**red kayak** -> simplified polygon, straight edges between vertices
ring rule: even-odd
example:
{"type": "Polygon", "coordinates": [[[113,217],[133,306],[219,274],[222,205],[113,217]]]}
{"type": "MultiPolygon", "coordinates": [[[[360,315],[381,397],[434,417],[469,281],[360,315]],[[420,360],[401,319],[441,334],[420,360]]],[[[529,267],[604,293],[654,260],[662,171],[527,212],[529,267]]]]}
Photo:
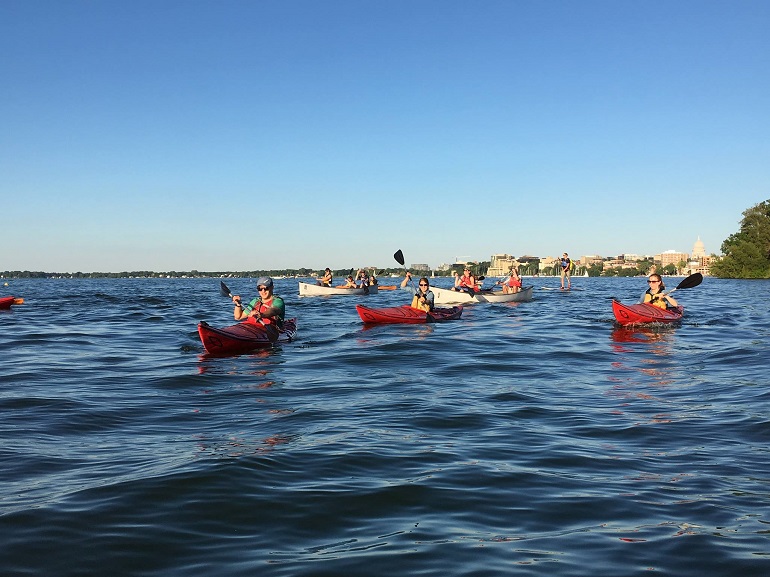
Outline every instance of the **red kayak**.
{"type": "Polygon", "coordinates": [[[664,309],[648,303],[628,305],[623,304],[617,300],[613,300],[612,305],[614,316],[618,323],[622,325],[626,325],[652,323],[669,323],[681,320],[683,313],[683,306],[664,309]]]}
{"type": "Polygon", "coordinates": [[[7,297],[0,297],[0,309],[10,309],[12,305],[17,304],[15,305],[21,304],[24,302],[22,298],[14,298],[12,295],[7,297]]]}
{"type": "Polygon", "coordinates": [[[377,308],[373,308],[362,305],[356,305],[356,310],[364,323],[395,324],[417,324],[433,322],[438,322],[459,319],[462,313],[462,306],[457,306],[450,308],[436,308],[432,311],[428,312],[416,309],[408,305],[395,307],[377,308]]]}
{"type": "MultiPolygon", "coordinates": [[[[251,320],[247,320],[225,328],[215,328],[202,321],[198,325],[199,336],[206,351],[211,354],[220,355],[243,353],[272,346],[274,343],[270,341],[263,325],[251,320]]],[[[284,322],[284,327],[280,331],[277,343],[286,343],[292,341],[296,333],[296,319],[289,319],[284,322]]]]}

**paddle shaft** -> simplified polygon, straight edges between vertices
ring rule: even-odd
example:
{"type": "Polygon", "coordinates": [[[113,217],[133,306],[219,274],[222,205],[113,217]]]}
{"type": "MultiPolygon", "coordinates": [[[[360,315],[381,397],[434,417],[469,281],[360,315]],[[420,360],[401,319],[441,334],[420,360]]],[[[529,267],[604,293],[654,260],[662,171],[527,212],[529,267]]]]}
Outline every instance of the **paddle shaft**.
{"type": "Polygon", "coordinates": [[[669,295],[677,290],[682,289],[692,288],[701,284],[703,277],[701,273],[695,273],[690,275],[684,279],[673,289],[663,295],[669,295]]]}

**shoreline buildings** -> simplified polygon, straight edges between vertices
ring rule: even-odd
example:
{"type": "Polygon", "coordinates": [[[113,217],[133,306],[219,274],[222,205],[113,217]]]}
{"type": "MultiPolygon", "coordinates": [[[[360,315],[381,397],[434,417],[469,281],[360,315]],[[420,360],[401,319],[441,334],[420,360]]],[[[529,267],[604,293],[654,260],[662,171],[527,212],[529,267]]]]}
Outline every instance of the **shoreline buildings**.
{"type": "MultiPolygon", "coordinates": [[[[686,253],[670,250],[651,256],[647,255],[623,254],[616,257],[602,257],[598,255],[585,255],[573,260],[575,267],[573,274],[582,274],[589,268],[599,265],[604,269],[608,268],[635,269],[640,261],[651,261],[658,271],[673,266],[677,274],[692,274],[698,271],[705,276],[709,276],[709,269],[715,257],[707,254],[703,243],[699,236],[693,246],[692,253],[686,253]]],[[[491,254],[490,265],[486,275],[491,277],[507,275],[512,267],[516,267],[521,274],[553,274],[554,267],[558,265],[559,258],[550,256],[540,257],[525,255],[517,258],[507,253],[491,254]]]]}

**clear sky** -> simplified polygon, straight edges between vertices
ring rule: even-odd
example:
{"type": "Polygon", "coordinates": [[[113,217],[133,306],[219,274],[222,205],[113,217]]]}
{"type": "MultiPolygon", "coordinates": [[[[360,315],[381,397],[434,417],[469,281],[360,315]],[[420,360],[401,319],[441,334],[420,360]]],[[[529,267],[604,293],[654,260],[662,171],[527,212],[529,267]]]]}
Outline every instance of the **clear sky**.
{"type": "Polygon", "coordinates": [[[0,237],[6,247],[0,259],[0,271],[244,270],[309,267],[397,266],[391,255],[401,247],[407,261],[436,265],[461,259],[488,260],[493,253],[542,256],[690,251],[699,235],[709,252],[719,252],[722,240],[739,229],[742,211],[770,196],[770,1],[570,0],[246,0],[0,0],[0,237]]]}

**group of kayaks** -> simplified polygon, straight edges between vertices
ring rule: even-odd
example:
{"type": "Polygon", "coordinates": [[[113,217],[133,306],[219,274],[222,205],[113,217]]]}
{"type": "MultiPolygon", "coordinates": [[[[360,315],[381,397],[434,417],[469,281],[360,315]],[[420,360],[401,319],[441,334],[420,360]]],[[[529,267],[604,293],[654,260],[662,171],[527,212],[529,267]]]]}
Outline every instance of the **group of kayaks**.
{"type": "MultiPolygon", "coordinates": [[[[357,304],[356,311],[364,324],[414,324],[433,323],[460,319],[463,309],[462,304],[477,302],[495,303],[506,302],[523,302],[531,300],[533,287],[529,286],[516,293],[504,294],[498,291],[478,291],[471,293],[431,287],[436,303],[456,305],[449,307],[436,307],[431,311],[420,310],[409,305],[390,307],[373,307],[357,304]]],[[[203,321],[198,324],[199,337],[207,353],[215,355],[240,354],[271,346],[277,343],[287,343],[293,340],[297,331],[297,318],[287,319],[280,328],[277,339],[270,339],[264,326],[251,317],[246,320],[224,328],[216,328],[203,321]]],[[[618,324],[625,326],[655,323],[673,323],[681,320],[684,310],[682,305],[664,309],[648,303],[627,305],[613,298],[612,305],[613,314],[618,324]]],[[[299,289],[302,296],[316,296],[332,294],[371,294],[378,290],[378,286],[368,287],[368,292],[358,288],[345,289],[335,288],[336,293],[320,292],[318,290],[334,288],[299,282],[299,289]]],[[[9,309],[14,305],[22,304],[24,299],[11,296],[0,297],[0,309],[9,309]]],[[[702,281],[702,276],[697,273],[685,279],[674,290],[696,286],[702,281]]]]}
{"type": "MultiPolygon", "coordinates": [[[[413,324],[434,323],[460,319],[463,309],[461,303],[525,302],[531,300],[533,287],[529,286],[516,293],[504,294],[499,291],[477,291],[472,293],[442,289],[431,287],[436,303],[456,305],[437,307],[430,311],[421,310],[408,305],[389,307],[371,307],[360,304],[356,305],[356,311],[364,324],[413,324]]],[[[231,326],[223,328],[216,328],[203,321],[198,324],[198,333],[207,353],[216,355],[237,354],[271,346],[276,343],[284,343],[293,341],[297,328],[296,319],[287,320],[279,331],[278,339],[271,341],[262,325],[250,318],[231,326]]],[[[364,295],[376,294],[380,290],[396,290],[397,286],[341,287],[329,287],[311,283],[299,282],[299,296],[364,295]]]]}

